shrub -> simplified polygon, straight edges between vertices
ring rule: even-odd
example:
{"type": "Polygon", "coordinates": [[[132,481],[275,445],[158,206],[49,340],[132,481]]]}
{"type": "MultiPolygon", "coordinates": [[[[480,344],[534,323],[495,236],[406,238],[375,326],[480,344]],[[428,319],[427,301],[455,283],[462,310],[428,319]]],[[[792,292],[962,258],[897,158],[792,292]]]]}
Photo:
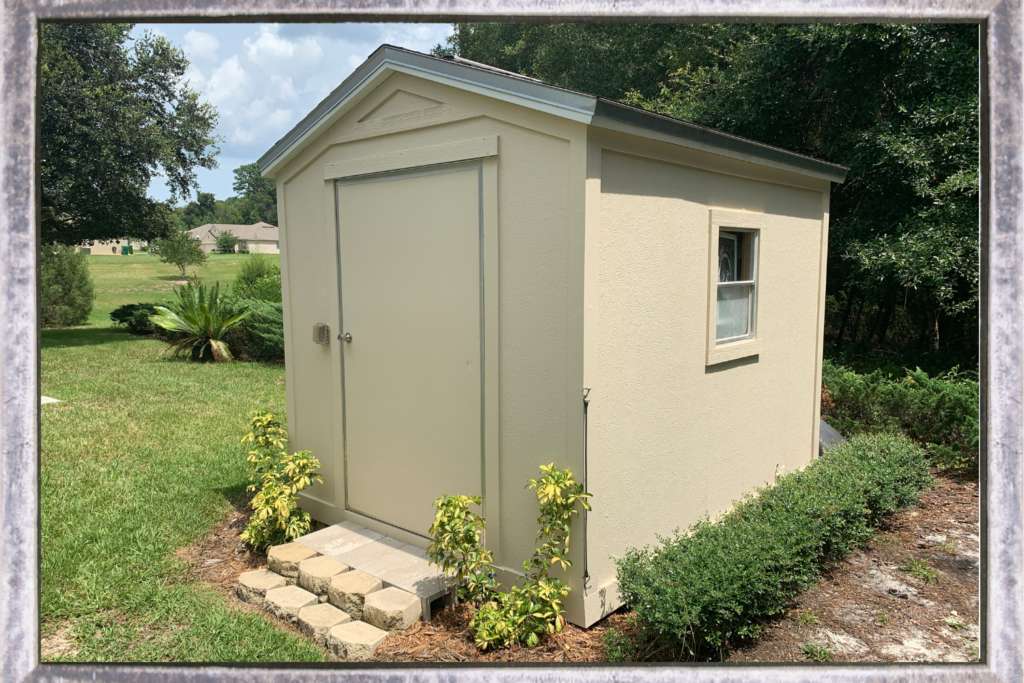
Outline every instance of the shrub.
{"type": "Polygon", "coordinates": [[[663,540],[660,547],[629,550],[617,563],[620,596],[636,613],[637,638],[674,657],[704,659],[721,658],[731,639],[757,636],[763,620],[781,613],[795,594],[811,586],[820,575],[823,563],[840,559],[855,545],[864,541],[883,517],[915,501],[920,490],[930,482],[924,451],[901,435],[860,435],[831,449],[803,470],[778,478],[776,483],[741,501],[718,521],[701,520],[685,533],[663,540]]]}
{"type": "Polygon", "coordinates": [[[230,317],[219,293],[219,282],[208,290],[204,285],[191,282],[174,290],[179,300],[164,306],[157,306],[155,314],[150,316],[150,321],[156,326],[177,334],[170,347],[175,357],[188,351],[191,360],[201,362],[227,362],[233,359],[224,337],[239,327],[248,315],[247,311],[230,317]]]}
{"type": "Polygon", "coordinates": [[[87,256],[74,248],[66,245],[52,244],[43,248],[41,253],[40,268],[41,320],[43,325],[54,326],[68,326],[85,324],[93,308],[94,287],[89,272],[87,256]]]}
{"type": "Polygon", "coordinates": [[[156,333],[156,328],[150,321],[150,316],[156,312],[157,304],[140,303],[122,305],[110,313],[110,317],[115,325],[124,326],[129,333],[139,335],[150,335],[156,333]]]}
{"type": "Polygon", "coordinates": [[[244,326],[228,333],[226,341],[240,359],[268,362],[284,362],[283,313],[282,304],[250,299],[228,299],[225,304],[228,315],[248,314],[244,326]]]}
{"type": "Polygon", "coordinates": [[[979,440],[979,386],[977,382],[953,370],[937,377],[930,377],[922,370],[908,371],[902,379],[894,380],[877,371],[867,375],[861,375],[825,360],[823,367],[823,386],[829,398],[823,405],[823,417],[845,436],[901,430],[926,449],[938,465],[949,467],[973,466],[977,463],[979,440]]]}
{"type": "Polygon", "coordinates": [[[239,240],[234,234],[225,230],[218,235],[216,241],[216,248],[219,253],[224,254],[234,253],[239,240]]]}
{"type": "Polygon", "coordinates": [[[427,550],[429,560],[442,569],[442,575],[457,587],[456,598],[475,603],[482,601],[494,586],[493,553],[482,546],[482,538],[485,525],[484,519],[469,509],[470,505],[481,505],[481,496],[451,496],[445,495],[435,501],[435,518],[428,532],[430,539],[427,550]]]}
{"type": "Polygon", "coordinates": [[[251,502],[253,513],[241,536],[242,540],[258,550],[292,541],[308,533],[310,526],[310,515],[298,508],[297,493],[313,482],[323,483],[322,476],[315,472],[322,464],[307,451],[299,451],[289,455],[286,449],[287,433],[273,414],[253,410],[249,433],[242,439],[241,444],[252,444],[252,450],[248,452],[249,478],[248,492],[256,492],[251,502]]]}
{"type": "Polygon", "coordinates": [[[243,299],[253,299],[277,303],[282,302],[281,281],[281,268],[263,253],[251,253],[243,260],[231,292],[235,297],[243,299]]]}
{"type": "MultiPolygon", "coordinates": [[[[540,468],[543,477],[529,481],[526,488],[535,489],[540,509],[538,537],[540,543],[532,557],[524,562],[525,580],[523,586],[514,586],[504,593],[492,592],[490,598],[482,603],[470,622],[469,626],[477,646],[483,650],[493,647],[508,647],[515,644],[537,645],[544,634],[560,632],[564,625],[562,600],[571,591],[562,580],[548,577],[549,567],[558,564],[563,570],[571,566],[567,555],[572,517],[577,514],[576,502],[589,511],[587,500],[590,496],[568,471],[556,469],[553,463],[540,468]]],[[[477,570],[476,576],[479,583],[491,565],[489,559],[486,566],[477,570]]],[[[484,582],[482,590],[496,591],[497,587],[484,582]]]]}

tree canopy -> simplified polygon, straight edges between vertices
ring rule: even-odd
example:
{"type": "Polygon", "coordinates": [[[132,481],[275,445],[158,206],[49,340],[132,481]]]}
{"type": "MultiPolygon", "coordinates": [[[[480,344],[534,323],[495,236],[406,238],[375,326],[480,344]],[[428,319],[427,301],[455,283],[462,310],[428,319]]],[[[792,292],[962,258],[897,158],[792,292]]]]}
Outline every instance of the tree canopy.
{"type": "Polygon", "coordinates": [[[977,357],[979,258],[979,35],[974,25],[801,25],[457,24],[447,45],[435,47],[435,54],[450,53],[551,82],[611,98],[850,167],[847,182],[832,189],[828,282],[829,334],[838,346],[849,339],[877,347],[930,349],[951,348],[973,360],[977,357]]]}
{"type": "Polygon", "coordinates": [[[212,193],[198,192],[196,200],[174,210],[182,227],[190,229],[209,223],[245,225],[261,222],[277,225],[277,200],[275,180],[263,178],[260,174],[256,162],[240,166],[233,171],[235,178],[233,189],[239,195],[222,200],[216,200],[212,193]]]}
{"type": "Polygon", "coordinates": [[[42,241],[75,245],[89,241],[127,238],[154,239],[168,233],[174,224],[169,204],[146,196],[152,178],[163,175],[174,199],[187,197],[196,186],[196,169],[216,167],[216,110],[203,102],[183,78],[189,63],[181,50],[159,35],[147,31],[138,39],[131,38],[131,24],[72,23],[52,24],[40,24],[41,208],[42,241]]]}

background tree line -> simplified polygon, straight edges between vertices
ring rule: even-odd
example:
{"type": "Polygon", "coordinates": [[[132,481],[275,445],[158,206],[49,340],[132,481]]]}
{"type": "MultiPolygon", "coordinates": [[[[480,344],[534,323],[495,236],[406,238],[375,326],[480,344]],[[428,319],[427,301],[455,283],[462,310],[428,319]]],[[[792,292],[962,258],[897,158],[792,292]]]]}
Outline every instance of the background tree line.
{"type": "Polygon", "coordinates": [[[972,370],[977,364],[979,256],[979,57],[976,25],[806,25],[456,24],[448,44],[434,47],[437,55],[453,54],[543,80],[618,100],[850,167],[846,183],[833,187],[831,202],[827,318],[828,354],[853,363],[868,357],[936,369],[956,364],[972,370]]]}

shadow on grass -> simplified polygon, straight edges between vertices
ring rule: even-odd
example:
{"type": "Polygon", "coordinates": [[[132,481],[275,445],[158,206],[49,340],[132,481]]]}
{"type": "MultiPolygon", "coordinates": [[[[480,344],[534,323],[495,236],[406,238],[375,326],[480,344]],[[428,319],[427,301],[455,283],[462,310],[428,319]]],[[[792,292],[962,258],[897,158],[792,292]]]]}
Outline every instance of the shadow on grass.
{"type": "Polygon", "coordinates": [[[115,328],[96,328],[83,327],[79,328],[55,329],[44,329],[41,333],[41,348],[61,348],[96,345],[143,340],[145,337],[136,336],[115,328]]]}

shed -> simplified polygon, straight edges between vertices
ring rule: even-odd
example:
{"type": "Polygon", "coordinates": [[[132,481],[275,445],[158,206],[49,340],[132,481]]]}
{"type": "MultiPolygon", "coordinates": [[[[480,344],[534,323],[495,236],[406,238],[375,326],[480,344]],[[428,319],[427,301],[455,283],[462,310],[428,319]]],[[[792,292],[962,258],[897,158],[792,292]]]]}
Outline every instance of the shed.
{"type": "Polygon", "coordinates": [[[573,525],[567,619],[588,626],[618,606],[614,557],[726,509],[741,496],[773,480],[777,472],[799,469],[817,456],[830,187],[844,180],[847,168],[458,58],[443,59],[384,45],[258,161],[264,175],[277,179],[283,279],[288,424],[294,449],[310,449],[322,460],[324,481],[303,497],[302,507],[324,523],[351,521],[425,548],[433,501],[442,494],[483,495],[487,546],[494,552],[501,582],[512,583],[535,548],[537,502],[524,484],[549,462],[571,469],[593,495],[593,511],[573,525]]]}

